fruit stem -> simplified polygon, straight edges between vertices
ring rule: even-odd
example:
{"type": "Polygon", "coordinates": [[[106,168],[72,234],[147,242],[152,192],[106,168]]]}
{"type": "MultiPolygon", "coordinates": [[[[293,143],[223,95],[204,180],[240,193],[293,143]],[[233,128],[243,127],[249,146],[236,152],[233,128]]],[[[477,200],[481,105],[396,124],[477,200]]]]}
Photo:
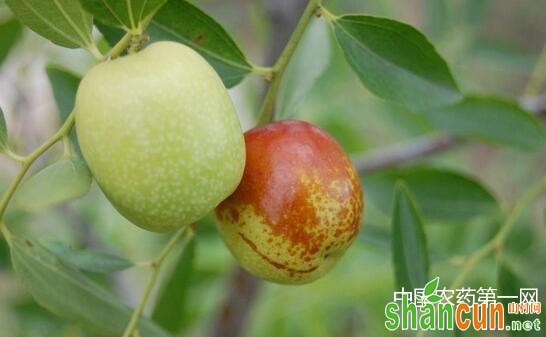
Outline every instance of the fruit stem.
{"type": "Polygon", "coordinates": [[[151,22],[153,15],[151,15],[146,18],[140,23],[138,28],[133,31],[127,32],[109,52],[103,59],[103,61],[119,57],[122,53],[130,47],[133,47],[132,52],[137,51],[137,43],[139,47],[139,44],[143,42],[142,37],[143,33],[151,22]]]}
{"type": "Polygon", "coordinates": [[[20,158],[21,168],[13,181],[10,185],[0,201],[0,220],[2,219],[8,205],[21,183],[24,177],[34,162],[44,153],[60,140],[71,132],[75,119],[74,113],[71,113],[59,130],[31,153],[28,156],[20,158]]]}
{"type": "Polygon", "coordinates": [[[133,35],[130,33],[126,33],[122,38],[109,52],[105,57],[104,60],[117,58],[118,57],[128,48],[133,40],[133,35]]]}
{"type": "Polygon", "coordinates": [[[141,298],[122,336],[123,337],[131,337],[138,333],[138,329],[137,329],[140,318],[150,295],[154,287],[162,265],[164,261],[176,245],[182,238],[185,239],[183,244],[186,245],[193,237],[195,233],[194,226],[192,225],[188,225],[183,227],[176,232],[167,243],[159,255],[150,265],[152,271],[144,290],[141,298]]]}
{"type": "Polygon", "coordinates": [[[287,44],[272,69],[271,75],[271,82],[267,92],[259,115],[257,119],[257,125],[262,125],[272,121],[274,119],[275,109],[275,103],[279,90],[281,81],[284,73],[308,25],[315,14],[316,10],[320,8],[320,0],[310,0],[287,44]]]}
{"type": "Polygon", "coordinates": [[[72,158],[73,154],[73,147],[69,136],[67,135],[66,135],[62,138],[64,150],[63,157],[68,158],[72,158]]]}

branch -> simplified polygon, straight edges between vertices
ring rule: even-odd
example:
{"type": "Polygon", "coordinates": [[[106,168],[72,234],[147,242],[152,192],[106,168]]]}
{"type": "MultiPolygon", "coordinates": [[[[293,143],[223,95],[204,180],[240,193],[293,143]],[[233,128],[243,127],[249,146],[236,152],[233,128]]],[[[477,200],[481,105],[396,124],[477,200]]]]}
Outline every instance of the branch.
{"type": "Polygon", "coordinates": [[[186,243],[193,238],[194,234],[193,224],[183,227],[176,232],[171,238],[163,249],[160,254],[150,265],[152,272],[143,292],[143,294],[124,332],[123,337],[130,337],[138,333],[138,324],[142,315],[142,313],[150,295],[156,283],[162,264],[173,249],[178,241],[185,237],[186,243]]]}
{"type": "MultiPolygon", "coordinates": [[[[428,156],[446,151],[466,143],[462,139],[447,135],[430,135],[416,138],[408,142],[397,144],[376,150],[353,158],[353,161],[359,173],[368,173],[414,161],[428,156]]],[[[524,97],[519,100],[520,104],[525,108],[538,116],[542,116],[546,115],[546,98],[542,96],[536,96],[532,97],[524,97]]]]}
{"type": "Polygon", "coordinates": [[[275,104],[282,79],[282,78],[291,58],[293,55],[304,33],[319,6],[319,0],[309,0],[307,5],[287,44],[272,69],[271,78],[271,82],[267,92],[259,115],[257,120],[257,124],[260,125],[266,124],[274,119],[275,109],[275,104]]]}
{"type": "MultiPolygon", "coordinates": [[[[227,287],[225,300],[220,304],[215,318],[211,325],[210,337],[237,337],[243,335],[250,310],[254,304],[262,286],[263,282],[241,268],[237,266],[233,271],[227,287]]],[[[276,63],[278,72],[278,60],[280,53],[285,53],[287,44],[294,30],[307,4],[307,0],[264,0],[267,15],[271,23],[271,30],[275,35],[269,45],[269,49],[266,56],[266,64],[276,63]]],[[[264,106],[258,120],[267,121],[273,118],[274,100],[276,94],[273,81],[269,87],[264,100],[264,106]]],[[[280,83],[280,76],[272,71],[271,75],[275,77],[270,80],[280,83]]]]}
{"type": "Polygon", "coordinates": [[[73,113],[71,113],[62,126],[57,132],[31,153],[27,156],[19,159],[21,163],[21,167],[17,175],[0,201],[0,219],[1,221],[10,202],[26,174],[34,162],[44,153],[60,140],[69,134],[74,124],[75,118],[73,113]]]}
{"type": "Polygon", "coordinates": [[[230,279],[227,292],[228,296],[220,306],[211,332],[209,337],[237,337],[243,335],[245,328],[248,315],[261,289],[263,282],[240,267],[236,267],[230,279]]]}
{"type": "Polygon", "coordinates": [[[353,159],[354,164],[359,173],[371,173],[386,168],[396,166],[400,164],[416,160],[434,154],[445,151],[458,145],[464,143],[459,139],[445,135],[439,135],[435,136],[423,136],[412,140],[406,143],[397,144],[384,148],[379,149],[375,151],[353,159]]]}
{"type": "MultiPolygon", "coordinates": [[[[540,180],[538,184],[534,185],[529,189],[526,192],[520,200],[510,212],[508,216],[495,236],[480,248],[465,258],[463,266],[458,275],[448,288],[449,289],[456,289],[460,287],[467,277],[477,266],[481,262],[491,254],[496,251],[499,251],[516,222],[523,212],[546,188],[546,176],[540,180]]],[[[420,330],[416,337],[424,337],[427,333],[428,330],[420,330]]]]}

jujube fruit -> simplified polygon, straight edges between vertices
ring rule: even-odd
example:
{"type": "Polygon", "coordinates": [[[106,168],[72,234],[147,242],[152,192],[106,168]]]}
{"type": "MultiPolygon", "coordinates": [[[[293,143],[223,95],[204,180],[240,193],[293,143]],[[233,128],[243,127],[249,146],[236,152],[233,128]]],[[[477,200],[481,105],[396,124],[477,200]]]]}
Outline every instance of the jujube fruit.
{"type": "Polygon", "coordinates": [[[352,243],[359,231],[363,205],[363,196],[358,174],[343,149],[324,130],[303,121],[281,121],[251,130],[245,134],[247,161],[242,181],[235,192],[216,208],[219,232],[230,250],[243,267],[260,278],[283,284],[300,284],[313,281],[329,271],[352,243]]]}
{"type": "Polygon", "coordinates": [[[198,220],[234,191],[242,176],[245,162],[245,149],[242,131],[232,103],[221,80],[210,65],[198,53],[183,45],[172,42],[158,42],[148,46],[141,52],[99,64],[90,70],[83,79],[78,90],[75,108],[77,133],[83,155],[103,192],[119,212],[136,225],[151,231],[165,232],[198,220]]]}

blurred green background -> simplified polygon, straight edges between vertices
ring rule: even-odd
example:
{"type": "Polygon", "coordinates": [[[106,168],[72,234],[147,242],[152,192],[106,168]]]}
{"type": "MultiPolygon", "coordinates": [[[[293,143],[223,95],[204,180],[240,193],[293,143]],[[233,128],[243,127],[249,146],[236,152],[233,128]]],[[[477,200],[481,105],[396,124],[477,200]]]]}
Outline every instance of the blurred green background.
{"type": "MultiPolygon", "coordinates": [[[[397,19],[419,28],[429,37],[450,65],[453,73],[465,93],[477,92],[519,99],[546,39],[546,1],[534,0],[330,0],[325,3],[334,13],[360,12],[397,19]]],[[[384,307],[392,298],[395,285],[390,248],[390,216],[382,212],[372,198],[367,198],[364,226],[359,238],[333,271],[313,284],[295,287],[264,284],[246,322],[245,336],[258,337],[386,336],[413,335],[407,332],[388,332],[384,327],[384,307]]],[[[410,112],[372,96],[353,74],[331,36],[319,34],[320,39],[308,37],[306,43],[319,61],[328,65],[309,94],[283,111],[281,117],[308,120],[328,130],[350,154],[356,156],[430,132],[426,122],[410,112]]],[[[45,71],[45,66],[53,62],[82,75],[95,62],[83,51],[60,48],[26,29],[0,67],[0,104],[5,112],[11,140],[18,152],[27,153],[39,144],[59,126],[58,112],[45,71]]],[[[92,191],[82,199],[52,209],[29,211],[14,206],[9,209],[7,221],[15,232],[24,232],[46,241],[62,241],[77,247],[92,247],[120,254],[134,261],[146,261],[155,256],[167,238],[141,230],[122,219],[94,185],[92,191]]],[[[546,173],[546,154],[528,153],[485,144],[468,143],[453,150],[422,160],[433,166],[454,169],[480,179],[508,210],[527,188],[546,173]]],[[[216,234],[213,216],[199,223],[193,270],[190,276],[181,336],[208,336],[215,327],[219,308],[227,296],[235,262],[216,234]]],[[[87,336],[79,328],[52,316],[34,302],[12,272],[5,241],[0,240],[0,337],[87,336]]],[[[498,219],[482,217],[463,223],[427,223],[426,229],[432,260],[430,275],[440,276],[441,286],[447,286],[458,272],[460,257],[475,250],[492,236],[499,224],[498,219]]],[[[194,2],[222,23],[254,63],[262,64],[274,35],[263,2],[254,0],[203,0],[194,2]]],[[[530,286],[539,288],[539,296],[543,301],[546,288],[546,233],[544,205],[546,200],[542,198],[532,205],[518,222],[503,253],[517,272],[530,286]]],[[[251,128],[259,107],[263,83],[260,78],[251,76],[231,91],[245,129],[251,128]]],[[[106,276],[94,276],[131,305],[137,302],[148,272],[143,267],[106,276]]],[[[465,286],[497,287],[495,258],[489,258],[474,271],[465,286]]],[[[0,157],[0,191],[8,184],[17,170],[16,164],[0,157]]],[[[41,159],[35,170],[59,158],[62,149],[56,148],[41,159]]],[[[12,18],[6,7],[0,0],[0,24],[12,18]]],[[[468,332],[463,335],[504,336],[503,332],[468,332]]],[[[430,332],[429,337],[455,334],[430,332]]]]}

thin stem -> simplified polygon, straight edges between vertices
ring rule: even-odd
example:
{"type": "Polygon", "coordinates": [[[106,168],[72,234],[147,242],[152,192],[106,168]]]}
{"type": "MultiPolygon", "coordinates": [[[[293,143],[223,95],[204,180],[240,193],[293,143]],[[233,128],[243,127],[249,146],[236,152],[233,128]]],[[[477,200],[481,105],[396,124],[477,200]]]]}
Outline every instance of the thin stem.
{"type": "Polygon", "coordinates": [[[122,38],[109,52],[106,56],[105,59],[111,59],[119,57],[130,45],[132,41],[133,35],[130,33],[126,33],[122,38]]]}
{"type": "MultiPolygon", "coordinates": [[[[511,230],[523,212],[540,194],[546,187],[546,177],[543,177],[540,182],[529,189],[512,210],[495,236],[477,251],[467,257],[458,276],[448,288],[454,290],[462,285],[462,284],[470,272],[485,258],[495,251],[500,249],[511,230]]],[[[427,330],[421,330],[417,336],[421,337],[426,335],[427,330]]]]}
{"type": "Polygon", "coordinates": [[[262,76],[267,80],[271,80],[271,77],[273,73],[273,68],[269,67],[262,67],[254,65],[252,67],[252,73],[256,75],[262,76]]]}
{"type": "Polygon", "coordinates": [[[180,229],[173,235],[160,254],[151,264],[152,271],[149,279],[142,294],[142,296],[128,324],[122,337],[129,337],[138,335],[138,329],[137,329],[139,321],[145,306],[157,280],[161,266],[166,258],[172,251],[178,241],[184,237],[186,240],[185,244],[193,237],[194,233],[193,225],[185,226],[180,229]]]}
{"type": "Polygon", "coordinates": [[[524,90],[524,96],[535,96],[539,94],[543,86],[546,79],[546,44],[542,50],[529,79],[526,86],[524,90]]]}
{"type": "Polygon", "coordinates": [[[22,163],[25,159],[25,157],[23,156],[21,156],[15,153],[10,149],[8,148],[5,153],[7,156],[16,161],[22,163]]]}
{"type": "Polygon", "coordinates": [[[291,37],[272,69],[271,78],[271,83],[266,94],[260,113],[257,120],[257,124],[260,125],[266,124],[274,119],[275,102],[278,94],[282,78],[291,58],[293,55],[308,25],[316,11],[320,6],[320,0],[310,0],[291,37]]]}
{"type": "Polygon", "coordinates": [[[17,175],[0,201],[0,218],[1,220],[10,201],[17,190],[27,172],[34,162],[38,158],[58,141],[69,134],[74,124],[75,118],[73,112],[67,119],[61,128],[41,145],[21,161],[21,167],[17,175]]]}
{"type": "Polygon", "coordinates": [[[430,155],[445,151],[463,143],[460,139],[445,135],[427,135],[415,138],[409,141],[388,146],[377,150],[360,155],[353,156],[353,162],[359,173],[369,173],[417,160],[430,155]]]}
{"type": "Polygon", "coordinates": [[[319,10],[318,14],[321,16],[322,16],[329,22],[331,22],[339,18],[322,6],[319,10]]]}
{"type": "Polygon", "coordinates": [[[97,47],[94,43],[93,43],[86,47],[86,48],[89,52],[96,60],[100,62],[104,57],[97,47]]]}
{"type": "Polygon", "coordinates": [[[73,154],[73,148],[72,143],[69,136],[67,135],[66,135],[62,137],[64,151],[63,156],[67,158],[71,158],[73,154]]]}

